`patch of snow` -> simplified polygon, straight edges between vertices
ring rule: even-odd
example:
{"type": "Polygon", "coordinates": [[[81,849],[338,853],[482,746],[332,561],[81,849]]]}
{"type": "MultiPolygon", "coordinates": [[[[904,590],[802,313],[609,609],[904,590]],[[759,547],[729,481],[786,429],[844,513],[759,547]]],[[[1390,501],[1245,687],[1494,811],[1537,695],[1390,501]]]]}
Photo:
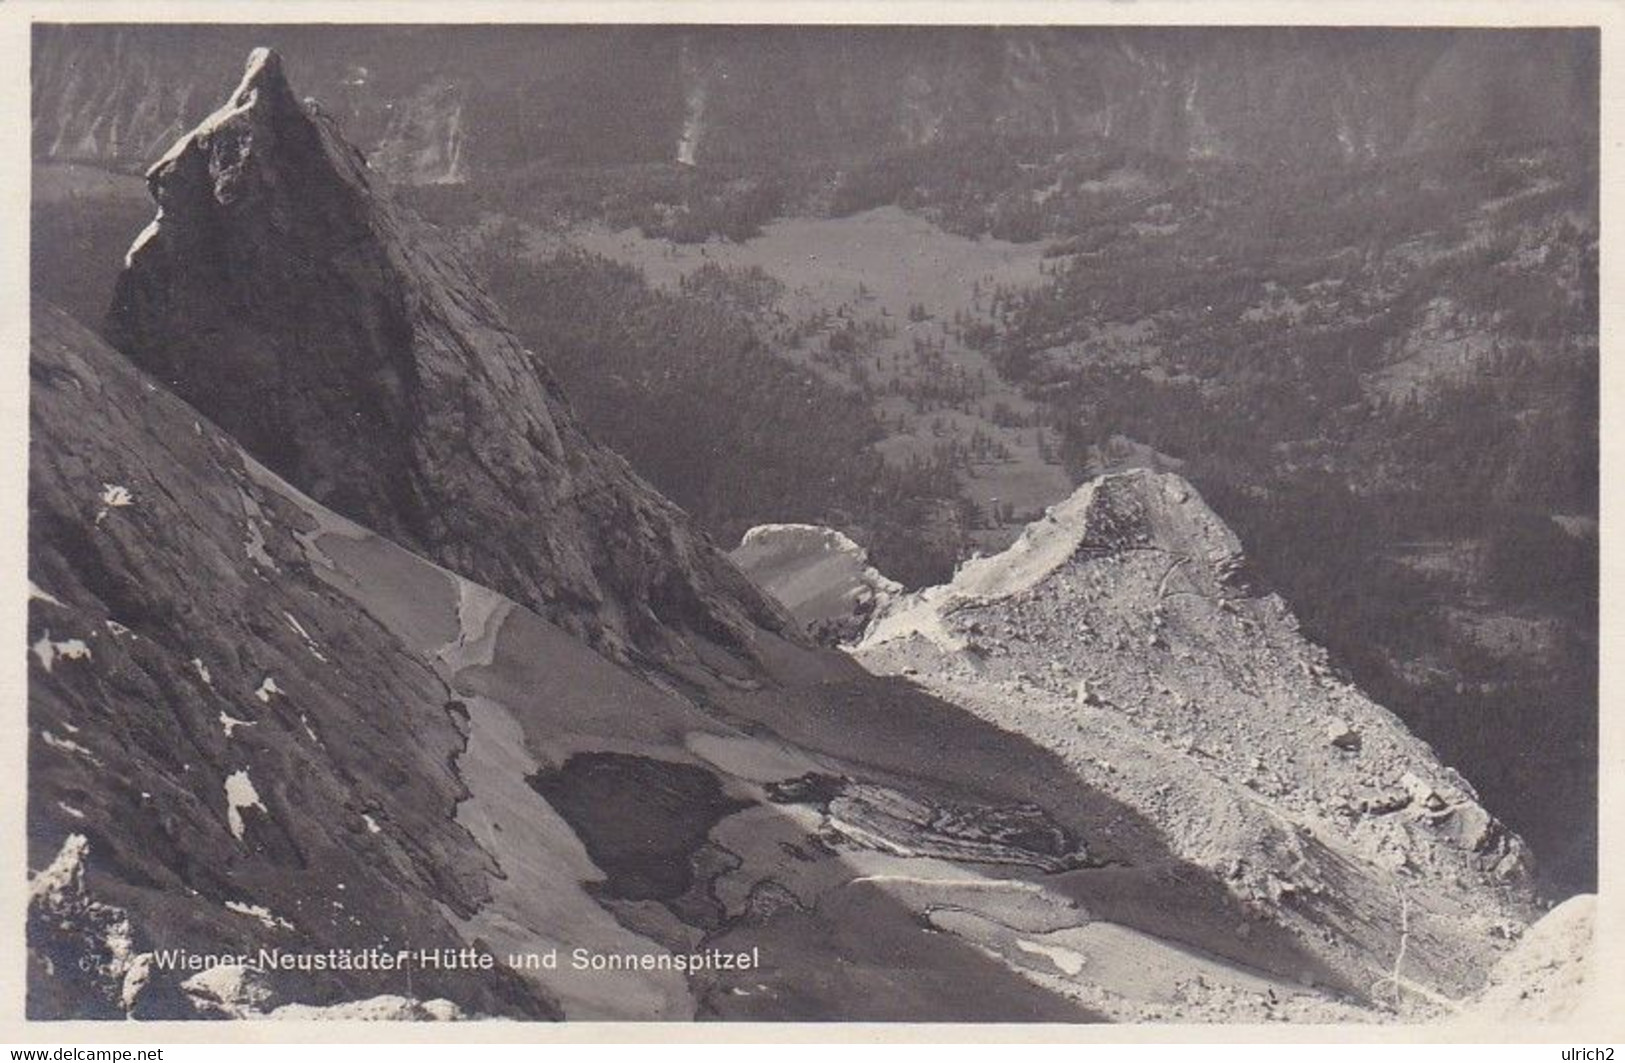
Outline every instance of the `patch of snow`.
{"type": "Polygon", "coordinates": [[[57,801],[57,807],[63,812],[76,819],[85,819],[86,817],[84,812],[77,808],[69,805],[61,801],[57,801]]]}
{"type": "Polygon", "coordinates": [[[135,501],[130,491],[122,485],[104,482],[98,500],[101,504],[95,515],[93,523],[99,526],[113,509],[129,507],[135,501]]]}
{"type": "Polygon", "coordinates": [[[82,639],[72,638],[60,641],[53,641],[50,636],[50,632],[47,628],[41,638],[30,647],[47,673],[52,672],[56,660],[87,660],[92,658],[92,651],[82,639]]]}
{"type": "Polygon", "coordinates": [[[512,607],[512,602],[499,593],[474,582],[454,576],[458,589],[457,613],[459,632],[456,638],[440,649],[436,654],[454,670],[490,664],[495,650],[495,637],[512,607]]]}
{"type": "Polygon", "coordinates": [[[252,53],[243,78],[230,99],[196,126],[191,132],[177,140],[145,173],[150,177],[176,162],[199,138],[209,136],[228,120],[251,109],[259,97],[257,81],[266,62],[266,49],[260,48],[252,53]]]}
{"type": "Polygon", "coordinates": [[[369,814],[363,813],[362,817],[369,832],[375,834],[380,833],[382,828],[379,825],[369,814]]]}
{"type": "Polygon", "coordinates": [[[429,1021],[460,1021],[468,1017],[454,1002],[441,998],[421,1001],[393,994],[385,994],[374,997],[328,1005],[312,1005],[297,1003],[282,1005],[263,1015],[245,1015],[246,1018],[263,1018],[274,1021],[350,1021],[395,1022],[408,1020],[429,1021]]]}
{"type": "Polygon", "coordinates": [[[242,508],[246,531],[243,541],[243,546],[246,556],[257,565],[273,572],[281,571],[266,549],[267,542],[261,524],[265,516],[264,511],[252,494],[239,487],[237,491],[242,508]]]}
{"type": "Polygon", "coordinates": [[[104,483],[102,492],[99,498],[103,505],[109,508],[122,508],[132,505],[134,500],[130,491],[125,486],[111,483],[104,483]]]}
{"type": "Polygon", "coordinates": [[[50,865],[33,875],[29,884],[29,895],[35,898],[65,895],[73,890],[82,879],[89,848],[88,838],[80,834],[71,834],[65,839],[62,847],[50,865]]]}
{"type": "Polygon", "coordinates": [[[73,638],[55,643],[56,652],[58,656],[65,660],[90,659],[92,655],[91,651],[85,642],[77,638],[73,638]]]}
{"type": "Polygon", "coordinates": [[[276,683],[273,677],[267,675],[255,692],[255,696],[264,703],[269,704],[272,696],[283,693],[276,683]]]}
{"type": "Polygon", "coordinates": [[[110,619],[103,622],[110,634],[120,637],[131,635],[131,631],[126,625],[110,619]]]}
{"type": "Polygon", "coordinates": [[[212,686],[212,676],[209,670],[200,658],[194,657],[191,662],[200,679],[207,685],[212,686]]]}
{"type": "Polygon", "coordinates": [[[329,660],[321,651],[317,642],[302,625],[291,613],[284,610],[283,614],[290,627],[305,641],[306,647],[313,656],[324,663],[329,660]]]}
{"type": "Polygon", "coordinates": [[[1083,970],[1086,961],[1084,956],[1070,949],[1042,944],[1025,939],[1017,938],[1016,945],[1023,952],[1042,956],[1052,962],[1057,968],[1070,977],[1076,977],[1083,970]]]}
{"type": "Polygon", "coordinates": [[[88,749],[82,745],[70,739],[64,739],[47,730],[41,730],[42,741],[49,747],[80,756],[99,766],[103,763],[88,749]]]}
{"type": "Polygon", "coordinates": [[[30,580],[28,584],[29,596],[30,601],[39,600],[59,607],[66,608],[65,604],[54,596],[40,588],[30,580]]]}
{"type": "Polygon", "coordinates": [[[272,994],[261,975],[254,969],[242,964],[219,964],[195,974],[181,983],[181,988],[189,997],[218,1009],[233,1018],[250,1018],[262,1014],[261,1008],[272,1003],[272,994]]]}
{"type": "Polygon", "coordinates": [[[248,721],[235,718],[222,711],[218,716],[225,735],[229,740],[233,735],[236,728],[243,727],[250,727],[255,725],[257,721],[248,721]]]}
{"type": "Polygon", "coordinates": [[[228,910],[251,917],[257,920],[267,929],[294,929],[293,925],[287,920],[279,916],[274,915],[268,908],[258,905],[252,905],[236,901],[226,901],[225,906],[228,910]]]}
{"type": "Polygon", "coordinates": [[[134,257],[158,234],[160,227],[161,212],[148,223],[148,224],[135,238],[124,257],[124,265],[127,270],[132,267],[134,257]]]}
{"type": "Polygon", "coordinates": [[[730,558],[810,630],[821,635],[834,634],[843,641],[860,635],[872,610],[904,592],[904,588],[869,566],[866,550],[841,532],[826,527],[802,524],[768,524],[748,529],[738,548],[730,552],[730,558]]]}
{"type": "Polygon", "coordinates": [[[127,916],[122,910],[95,901],[87,893],[84,882],[89,850],[88,840],[82,834],[70,834],[49,866],[29,878],[29,907],[55,920],[64,920],[64,929],[81,929],[99,939],[105,951],[105,957],[98,957],[94,944],[84,955],[80,970],[123,982],[125,987],[139,992],[142,982],[139,973],[132,984],[130,977],[143,958],[133,954],[134,935],[127,916]]]}
{"type": "Polygon", "coordinates": [[[224,787],[227,810],[228,824],[234,836],[239,840],[243,839],[244,823],[241,814],[242,809],[255,808],[264,813],[268,813],[259,796],[246,769],[241,769],[226,778],[224,787]]]}
{"type": "Polygon", "coordinates": [[[320,744],[320,739],[311,727],[306,714],[301,713],[299,718],[303,728],[311,740],[320,744]]]}

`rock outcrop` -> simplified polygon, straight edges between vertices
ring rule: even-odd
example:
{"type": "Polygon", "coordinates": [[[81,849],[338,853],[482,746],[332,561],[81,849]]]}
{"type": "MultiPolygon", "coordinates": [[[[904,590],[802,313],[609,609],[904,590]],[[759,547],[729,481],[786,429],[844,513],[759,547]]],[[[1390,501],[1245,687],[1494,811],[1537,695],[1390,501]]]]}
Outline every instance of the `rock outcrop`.
{"type": "Polygon", "coordinates": [[[1529,914],[1528,857],[1522,842],[1480,806],[1472,787],[1393,717],[1335,674],[1322,651],[1302,638],[1284,601],[1250,588],[1240,544],[1186,482],[1173,474],[1141,470],[1095,479],[1032,525],[1006,553],[965,563],[951,583],[895,600],[873,622],[856,655],[872,671],[912,675],[927,689],[1054,750],[1093,784],[1155,819],[1175,853],[1222,873],[1230,889],[1291,925],[1332,932],[1335,950],[1349,956],[1389,948],[1393,939],[1371,927],[1396,926],[1407,941],[1407,978],[1456,999],[1476,985],[1498,941],[1515,934],[1529,914]]]}
{"type": "Polygon", "coordinates": [[[790,632],[793,626],[674,507],[635,476],[621,458],[585,437],[544,366],[502,325],[500,313],[438,232],[395,204],[361,155],[342,140],[319,108],[296,101],[275,53],[259,49],[229,101],[173,147],[148,173],[159,215],[130,249],[106,328],[112,343],[242,443],[260,462],[325,505],[454,570],[531,605],[614,653],[652,658],[679,668],[751,656],[757,631],[790,632]]]}

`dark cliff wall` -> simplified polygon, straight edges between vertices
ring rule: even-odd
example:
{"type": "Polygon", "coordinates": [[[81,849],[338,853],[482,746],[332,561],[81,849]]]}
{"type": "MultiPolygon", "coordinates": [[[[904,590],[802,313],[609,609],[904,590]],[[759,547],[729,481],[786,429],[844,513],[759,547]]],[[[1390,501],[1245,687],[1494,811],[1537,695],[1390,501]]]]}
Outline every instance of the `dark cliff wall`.
{"type": "Polygon", "coordinates": [[[1210,156],[1264,162],[1335,162],[1474,146],[1486,140],[1585,137],[1596,132],[1598,38],[1588,30],[1500,30],[1165,28],[530,27],[42,26],[35,31],[34,155],[138,168],[203,115],[234,77],[236,58],[253,45],[279,46],[300,57],[296,80],[344,123],[349,137],[409,181],[441,181],[544,159],[565,163],[673,161],[686,136],[697,160],[761,166],[797,159],[838,159],[994,132],[1064,136],[1100,135],[1129,147],[1181,157],[1210,156]]]}

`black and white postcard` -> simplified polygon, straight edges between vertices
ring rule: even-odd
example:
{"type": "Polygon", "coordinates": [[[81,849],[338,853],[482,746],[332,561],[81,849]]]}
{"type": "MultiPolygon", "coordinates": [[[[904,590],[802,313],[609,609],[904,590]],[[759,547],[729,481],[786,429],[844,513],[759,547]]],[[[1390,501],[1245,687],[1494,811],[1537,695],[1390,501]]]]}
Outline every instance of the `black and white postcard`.
{"type": "Polygon", "coordinates": [[[995,27],[837,7],[808,22],[717,7],[673,20],[551,16],[548,4],[460,9],[224,4],[178,11],[38,3],[6,20],[27,60],[27,296],[7,358],[16,419],[17,635],[7,707],[14,764],[14,936],[27,971],[2,1004],[17,1020],[140,1039],[143,1022],[381,1019],[395,1029],[470,1021],[1043,1024],[1051,1037],[1106,1024],[1499,1030],[1512,1039],[1608,1018],[1599,864],[1602,533],[1604,106],[1605,6],[1365,5],[1316,24],[1137,16],[1133,5],[1059,5],[995,27]]]}

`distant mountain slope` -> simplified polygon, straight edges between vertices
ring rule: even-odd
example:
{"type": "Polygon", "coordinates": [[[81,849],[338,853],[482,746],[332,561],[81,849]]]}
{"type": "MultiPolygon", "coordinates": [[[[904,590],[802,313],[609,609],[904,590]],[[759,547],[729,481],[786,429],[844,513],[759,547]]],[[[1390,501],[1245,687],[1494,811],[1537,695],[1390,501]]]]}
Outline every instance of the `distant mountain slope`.
{"type": "Polygon", "coordinates": [[[986,207],[1017,216],[1039,188],[1060,188],[1042,204],[1044,225],[1056,224],[1048,281],[1026,290],[995,293],[1000,317],[985,346],[1002,371],[1046,404],[1071,470],[1081,478],[1114,467],[1112,439],[1126,435],[1182,462],[1182,470],[1247,543],[1259,569],[1342,666],[1473,778],[1488,802],[1533,844],[1558,894],[1595,887],[1598,536],[1598,174],[1594,144],[1564,148],[1528,144],[1375,163],[1337,175],[1218,166],[1156,172],[1125,159],[1096,172],[1047,163],[986,207]],[[1532,705],[1544,723],[1530,736],[1532,705]]]}
{"type": "Polygon", "coordinates": [[[1181,28],[556,27],[44,26],[35,31],[34,156],[139,168],[204,116],[232,72],[230,57],[267,40],[301,57],[301,81],[343,120],[357,143],[398,179],[431,183],[464,180],[546,160],[565,165],[685,161],[754,168],[801,160],[854,160],[902,148],[988,135],[1103,136],[1115,144],[1174,157],[1215,157],[1269,164],[1337,163],[1440,150],[1461,151],[1489,141],[1594,136],[1596,126],[1595,35],[1582,31],[1181,28]]]}

